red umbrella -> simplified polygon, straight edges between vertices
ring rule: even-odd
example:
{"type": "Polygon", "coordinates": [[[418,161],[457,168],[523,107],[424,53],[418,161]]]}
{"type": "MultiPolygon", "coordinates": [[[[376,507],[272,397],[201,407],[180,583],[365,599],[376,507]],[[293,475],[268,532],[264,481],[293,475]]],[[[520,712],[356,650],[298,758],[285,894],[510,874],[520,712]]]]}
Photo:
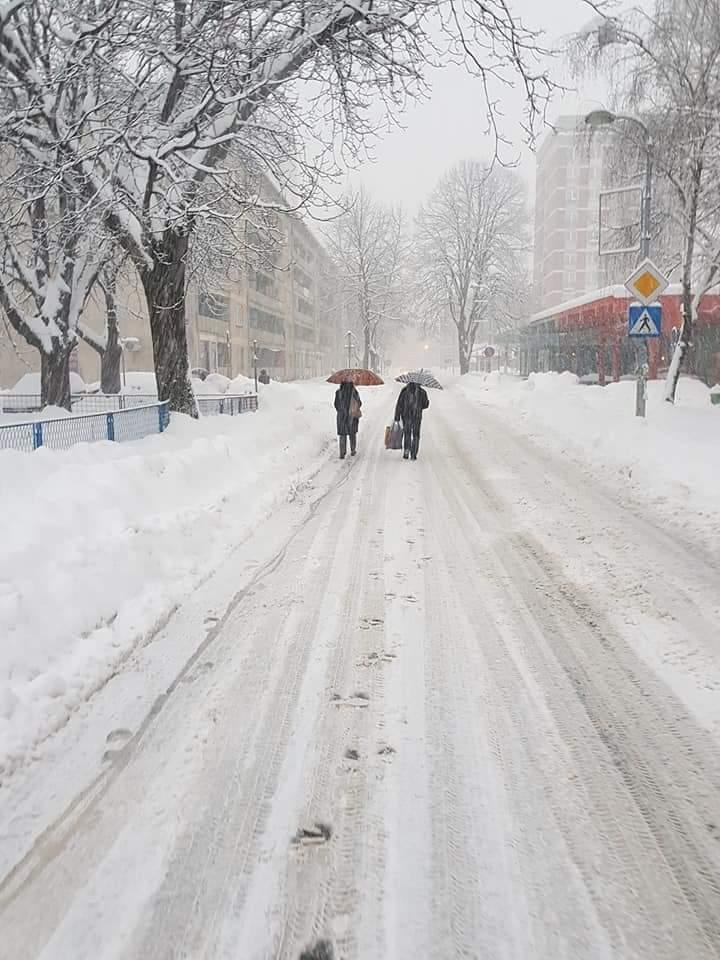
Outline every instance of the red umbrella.
{"type": "Polygon", "coordinates": [[[381,385],[385,382],[371,370],[359,369],[346,369],[338,371],[331,375],[326,382],[336,384],[348,381],[352,382],[356,386],[372,386],[381,385]]]}

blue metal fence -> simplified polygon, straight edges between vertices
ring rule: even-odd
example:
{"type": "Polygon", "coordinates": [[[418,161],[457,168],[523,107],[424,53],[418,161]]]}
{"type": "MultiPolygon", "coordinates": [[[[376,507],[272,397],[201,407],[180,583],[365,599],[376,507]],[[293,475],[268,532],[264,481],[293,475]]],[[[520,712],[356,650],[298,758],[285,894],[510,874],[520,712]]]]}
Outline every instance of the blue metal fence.
{"type": "Polygon", "coordinates": [[[14,449],[24,451],[31,451],[43,446],[53,449],[66,449],[78,443],[103,440],[120,441],[136,440],[155,433],[162,433],[168,426],[170,417],[168,401],[161,403],[157,402],[124,410],[5,425],[0,425],[0,449],[14,449]]]}
{"type": "Polygon", "coordinates": [[[235,415],[258,410],[258,397],[255,393],[246,395],[223,395],[213,396],[201,395],[196,397],[199,413],[204,416],[217,415],[235,415]]]}
{"type": "MultiPolygon", "coordinates": [[[[119,394],[115,395],[95,394],[78,394],[72,396],[71,405],[73,414],[91,414],[127,410],[141,405],[156,404],[158,399],[156,394],[119,394]]],[[[254,394],[248,395],[200,395],[196,398],[200,415],[234,415],[258,410],[258,397],[254,394]]],[[[0,412],[11,413],[32,413],[39,412],[43,409],[40,395],[0,394],[0,412]]]]}

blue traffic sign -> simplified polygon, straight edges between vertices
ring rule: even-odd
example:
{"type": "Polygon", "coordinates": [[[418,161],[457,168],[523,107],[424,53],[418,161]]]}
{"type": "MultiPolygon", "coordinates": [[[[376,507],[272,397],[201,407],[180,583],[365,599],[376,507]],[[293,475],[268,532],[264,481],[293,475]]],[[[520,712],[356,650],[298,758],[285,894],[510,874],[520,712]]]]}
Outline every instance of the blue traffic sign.
{"type": "Polygon", "coordinates": [[[639,338],[654,338],[661,336],[662,324],[662,305],[658,304],[645,305],[634,303],[629,306],[628,314],[629,336],[639,338]]]}

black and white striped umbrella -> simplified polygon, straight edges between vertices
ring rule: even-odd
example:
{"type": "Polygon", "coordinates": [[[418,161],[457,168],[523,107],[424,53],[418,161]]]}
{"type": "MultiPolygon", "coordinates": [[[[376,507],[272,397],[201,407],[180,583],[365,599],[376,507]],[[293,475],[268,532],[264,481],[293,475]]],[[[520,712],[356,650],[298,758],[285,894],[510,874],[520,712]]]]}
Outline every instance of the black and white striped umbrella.
{"type": "Polygon", "coordinates": [[[430,371],[422,369],[414,371],[410,371],[402,374],[395,378],[397,382],[404,383],[408,383],[412,382],[417,383],[424,387],[443,390],[442,386],[430,371]]]}

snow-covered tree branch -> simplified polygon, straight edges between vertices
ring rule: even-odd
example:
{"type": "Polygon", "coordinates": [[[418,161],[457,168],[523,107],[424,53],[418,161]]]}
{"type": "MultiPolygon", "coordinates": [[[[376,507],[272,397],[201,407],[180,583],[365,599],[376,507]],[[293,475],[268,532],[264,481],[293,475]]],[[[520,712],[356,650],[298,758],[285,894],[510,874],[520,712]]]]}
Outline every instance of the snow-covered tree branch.
{"type": "MultiPolygon", "coordinates": [[[[641,118],[651,132],[656,179],[655,192],[668,199],[664,212],[672,222],[671,230],[660,230],[666,245],[671,234],[673,248],[678,248],[682,290],[683,325],[667,377],[666,399],[673,402],[681,369],[692,343],[693,331],[701,300],[716,281],[720,267],[720,230],[717,217],[720,189],[720,7],[715,0],[657,0],[651,13],[638,7],[619,18],[610,16],[607,4],[590,3],[601,16],[598,29],[577,39],[574,57],[576,64],[603,71],[610,78],[613,90],[613,107],[641,118]]],[[[673,252],[664,248],[657,253],[659,260],[671,260],[673,252]]]]}
{"type": "Polygon", "coordinates": [[[451,54],[477,73],[488,91],[490,120],[498,115],[490,88],[519,78],[526,88],[528,130],[542,113],[551,85],[538,65],[539,39],[511,14],[505,0],[360,0],[319,0],[239,0],[233,3],[201,3],[177,0],[25,0],[0,7],[0,83],[4,87],[7,141],[35,156],[56,149],[61,166],[73,169],[76,189],[101,212],[106,227],[135,264],[146,295],[160,396],[174,409],[192,413],[196,410],[189,382],[185,319],[188,256],[194,231],[234,203],[239,220],[248,210],[250,199],[242,189],[242,169],[251,161],[274,181],[290,206],[323,196],[323,187],[376,131],[377,102],[381,101],[390,117],[423,87],[423,68],[451,54]],[[429,39],[440,23],[443,48],[429,39]]]}

